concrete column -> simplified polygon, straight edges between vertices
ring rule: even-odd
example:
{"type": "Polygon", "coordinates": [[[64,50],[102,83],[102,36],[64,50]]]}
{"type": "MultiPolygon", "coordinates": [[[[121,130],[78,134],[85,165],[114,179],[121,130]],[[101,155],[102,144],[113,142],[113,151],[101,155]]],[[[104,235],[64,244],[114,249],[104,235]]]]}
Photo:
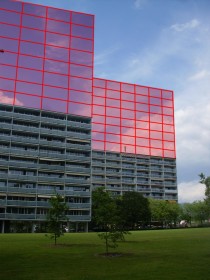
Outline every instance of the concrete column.
{"type": "Polygon", "coordinates": [[[84,232],[88,232],[88,223],[87,221],[84,225],[84,232]]]}
{"type": "Polygon", "coordinates": [[[77,233],[78,231],[78,223],[76,221],[75,230],[77,233]]]}
{"type": "Polygon", "coordinates": [[[5,222],[6,221],[2,220],[2,224],[1,233],[5,233],[5,222]]]}

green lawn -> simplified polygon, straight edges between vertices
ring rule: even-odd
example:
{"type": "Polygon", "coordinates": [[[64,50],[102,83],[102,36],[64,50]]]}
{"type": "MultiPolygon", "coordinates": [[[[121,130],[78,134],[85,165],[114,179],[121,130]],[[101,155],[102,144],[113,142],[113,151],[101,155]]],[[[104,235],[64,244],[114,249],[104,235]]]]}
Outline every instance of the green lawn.
{"type": "Polygon", "coordinates": [[[59,245],[54,247],[51,241],[42,234],[0,234],[0,280],[62,280],[66,279],[75,280],[89,279],[90,280],[109,280],[113,279],[118,280],[130,280],[140,279],[145,280],[150,279],[154,280],[158,279],[205,280],[210,279],[210,228],[199,228],[197,229],[163,230],[145,231],[134,232],[126,237],[126,242],[120,242],[117,252],[125,253],[124,256],[111,258],[103,257],[99,254],[104,252],[104,247],[96,233],[68,233],[58,240],[59,245]]]}

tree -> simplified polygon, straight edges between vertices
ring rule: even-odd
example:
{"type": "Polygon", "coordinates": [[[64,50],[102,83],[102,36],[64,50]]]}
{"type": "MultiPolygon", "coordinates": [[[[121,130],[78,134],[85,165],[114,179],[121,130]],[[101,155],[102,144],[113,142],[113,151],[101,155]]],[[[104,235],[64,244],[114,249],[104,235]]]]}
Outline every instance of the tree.
{"type": "Polygon", "coordinates": [[[148,199],[144,197],[140,193],[136,192],[127,192],[122,195],[122,197],[118,201],[119,212],[121,217],[123,227],[126,229],[134,229],[138,226],[140,225],[144,225],[150,222],[151,217],[151,213],[148,199]]]}
{"type": "Polygon", "coordinates": [[[201,174],[199,174],[200,179],[200,183],[205,184],[206,187],[205,192],[206,200],[210,205],[210,176],[206,177],[202,172],[201,174]]]}
{"type": "Polygon", "coordinates": [[[57,194],[56,195],[51,197],[49,201],[49,202],[51,206],[47,214],[47,225],[48,232],[52,235],[50,236],[53,240],[54,238],[54,243],[56,246],[57,242],[57,238],[59,238],[62,234],[63,236],[63,230],[62,225],[63,221],[67,220],[65,213],[68,209],[68,208],[63,197],[61,195],[57,194]]]}
{"type": "Polygon", "coordinates": [[[98,232],[99,239],[100,238],[105,241],[106,254],[108,254],[109,248],[115,248],[118,246],[118,242],[124,240],[124,236],[127,232],[122,229],[120,219],[116,202],[116,200],[112,198],[108,192],[106,192],[104,188],[97,188],[99,189],[93,191],[92,194],[92,217],[93,221],[98,228],[98,230],[104,231],[99,233],[98,232]]]}

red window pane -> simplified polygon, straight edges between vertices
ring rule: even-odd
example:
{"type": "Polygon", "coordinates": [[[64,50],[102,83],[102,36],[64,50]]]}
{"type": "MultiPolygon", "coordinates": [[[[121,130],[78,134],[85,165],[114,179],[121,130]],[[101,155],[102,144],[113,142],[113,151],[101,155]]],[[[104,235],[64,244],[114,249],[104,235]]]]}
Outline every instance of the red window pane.
{"type": "Polygon", "coordinates": [[[7,1],[0,1],[0,7],[8,10],[14,11],[21,12],[22,8],[22,4],[21,2],[7,1]]]}
{"type": "Polygon", "coordinates": [[[31,108],[35,108],[40,109],[41,100],[40,97],[27,95],[23,94],[16,94],[15,97],[15,105],[17,105],[31,108]]]}
{"type": "Polygon", "coordinates": [[[162,131],[162,124],[156,123],[150,123],[150,129],[153,130],[162,131]]]}
{"type": "Polygon", "coordinates": [[[157,105],[161,105],[161,99],[160,98],[156,98],[150,97],[150,104],[157,105]]]}
{"type": "Polygon", "coordinates": [[[6,92],[0,91],[0,103],[9,104],[13,105],[14,99],[14,93],[10,92],[6,92]]]}
{"type": "Polygon", "coordinates": [[[106,101],[106,106],[113,107],[118,107],[119,109],[120,105],[120,100],[111,99],[107,98],[106,101]]]}
{"type": "Polygon", "coordinates": [[[4,51],[4,55],[1,55],[0,58],[0,68],[2,64],[4,64],[16,66],[17,60],[17,54],[11,53],[10,53],[6,51],[5,53],[4,51]]]}
{"type": "Polygon", "coordinates": [[[49,20],[48,18],[47,25],[47,31],[51,32],[60,33],[65,35],[69,35],[70,33],[70,24],[63,22],[56,21],[54,20],[49,20]]]}
{"type": "Polygon", "coordinates": [[[29,68],[38,70],[42,70],[43,68],[43,59],[41,58],[34,57],[22,55],[19,56],[18,65],[21,67],[29,68]]]}
{"type": "Polygon", "coordinates": [[[34,30],[26,28],[22,28],[21,35],[21,40],[24,40],[33,42],[42,43],[43,45],[44,41],[44,32],[42,31],[34,30]]]}
{"type": "Polygon", "coordinates": [[[112,143],[106,142],[105,145],[106,150],[116,152],[120,152],[120,144],[116,143],[112,143]]]}
{"type": "Polygon", "coordinates": [[[143,103],[147,103],[148,105],[148,96],[138,95],[136,95],[136,102],[143,103]]]}
{"type": "Polygon", "coordinates": [[[105,89],[99,88],[93,88],[93,96],[98,96],[105,97],[105,89]]]}
{"type": "Polygon", "coordinates": [[[162,93],[162,98],[164,98],[172,100],[173,96],[173,92],[171,91],[167,91],[163,90],[162,93]]]}
{"type": "Polygon", "coordinates": [[[104,105],[105,107],[105,98],[97,97],[95,96],[93,100],[93,103],[99,105],[104,105]]]}
{"type": "Polygon", "coordinates": [[[16,75],[16,67],[8,66],[4,65],[0,65],[0,77],[8,78],[11,79],[15,79],[16,75]]]}
{"type": "Polygon", "coordinates": [[[26,42],[20,42],[20,53],[34,56],[43,57],[44,55],[44,45],[32,43],[26,42]]]}
{"type": "Polygon", "coordinates": [[[93,30],[92,28],[76,25],[73,24],[72,27],[72,36],[80,37],[90,39],[94,38],[93,37],[93,30]]]}
{"type": "Polygon", "coordinates": [[[58,34],[51,33],[47,32],[46,35],[46,44],[62,47],[67,48],[69,47],[69,36],[66,36],[58,34]]]}
{"type": "Polygon", "coordinates": [[[120,99],[120,92],[118,91],[108,90],[107,88],[106,94],[107,98],[109,98],[120,99]]]}
{"type": "Polygon", "coordinates": [[[173,134],[174,130],[174,126],[170,125],[165,125],[164,123],[163,127],[163,131],[168,132],[172,132],[173,134]]]}
{"type": "Polygon", "coordinates": [[[70,22],[70,11],[64,10],[48,7],[48,15],[47,13],[48,18],[52,18],[58,20],[68,22],[70,22]]]}
{"type": "Polygon", "coordinates": [[[163,114],[169,115],[173,115],[173,108],[169,108],[163,107],[163,114]]]}
{"type": "Polygon", "coordinates": [[[162,139],[162,132],[154,131],[150,131],[150,138],[157,139],[162,139]]]}
{"type": "Polygon", "coordinates": [[[94,41],[85,39],[74,37],[72,37],[71,40],[71,48],[74,49],[82,50],[92,52],[93,50],[93,42],[94,41]]]}
{"type": "Polygon", "coordinates": [[[2,89],[3,90],[14,91],[14,85],[15,81],[14,80],[10,80],[2,78],[0,78],[0,93],[2,89]]]}
{"type": "Polygon", "coordinates": [[[174,141],[174,134],[172,133],[163,133],[163,139],[166,140],[170,141],[174,141]]]}
{"type": "Polygon", "coordinates": [[[104,106],[100,106],[94,105],[93,108],[93,114],[104,115],[105,115],[105,107],[104,106]]]}
{"type": "Polygon", "coordinates": [[[84,65],[88,66],[92,66],[92,62],[93,58],[91,53],[84,52],[73,50],[71,50],[70,53],[70,60],[72,63],[84,65]]]}
{"type": "Polygon", "coordinates": [[[71,76],[75,76],[87,78],[92,78],[92,68],[90,67],[83,66],[72,64],[70,66],[70,74],[71,76]]]}
{"type": "Polygon", "coordinates": [[[22,25],[26,27],[38,29],[43,30],[45,30],[45,20],[46,22],[45,18],[41,18],[32,16],[26,15],[23,14],[22,19],[22,25]]]}
{"type": "Polygon", "coordinates": [[[162,99],[162,106],[171,107],[173,107],[173,103],[172,100],[162,99]]]}
{"type": "Polygon", "coordinates": [[[121,117],[121,126],[130,127],[134,127],[135,125],[135,120],[129,119],[122,119],[121,117]]]}
{"type": "Polygon", "coordinates": [[[156,148],[162,148],[162,141],[156,140],[151,139],[150,143],[151,145],[151,147],[156,148]]]}
{"type": "Polygon", "coordinates": [[[149,121],[149,114],[145,112],[136,112],[136,119],[138,120],[145,121],[149,121]]]}
{"type": "Polygon", "coordinates": [[[92,123],[92,131],[103,132],[104,134],[105,126],[104,124],[103,124],[92,123]]]}
{"type": "Polygon", "coordinates": [[[158,114],[150,114],[150,121],[153,122],[157,122],[162,123],[162,115],[158,114]]]}
{"type": "Polygon", "coordinates": [[[8,23],[16,25],[19,25],[20,23],[20,14],[13,12],[6,11],[4,10],[0,10],[0,21],[3,23],[8,23]]]}
{"type": "Polygon", "coordinates": [[[105,134],[100,132],[92,132],[92,139],[100,141],[104,141],[105,137],[105,134]]]}
{"type": "Polygon", "coordinates": [[[135,145],[135,138],[133,137],[126,136],[122,135],[121,142],[122,140],[122,143],[126,144],[135,145]]]}
{"type": "Polygon", "coordinates": [[[175,146],[174,142],[168,142],[164,141],[163,145],[164,143],[164,149],[173,150],[174,152],[175,146]]]}
{"type": "Polygon", "coordinates": [[[173,122],[173,117],[171,116],[163,116],[163,122],[166,124],[171,124],[172,126],[173,122]]]}
{"type": "Polygon", "coordinates": [[[70,77],[70,88],[73,89],[79,90],[83,91],[92,92],[92,80],[90,80],[74,77],[70,77]]]}
{"type": "Polygon", "coordinates": [[[120,109],[115,108],[111,108],[107,107],[106,110],[106,114],[107,116],[111,116],[120,117],[120,109]]]}
{"type": "Polygon", "coordinates": [[[134,154],[135,152],[135,146],[128,145],[126,144],[127,145],[123,144],[121,146],[121,152],[132,153],[134,154]]]}
{"type": "Polygon", "coordinates": [[[18,27],[5,24],[1,24],[0,32],[0,36],[8,37],[13,38],[18,38],[19,36],[19,34],[20,28],[18,27]]]}
{"type": "Polygon", "coordinates": [[[105,80],[101,79],[94,78],[94,86],[99,87],[105,88],[105,84],[106,84],[105,80]]]}
{"type": "Polygon", "coordinates": [[[161,149],[157,149],[151,148],[151,155],[155,156],[159,156],[162,157],[163,155],[163,150],[161,149]]]}
{"type": "Polygon", "coordinates": [[[104,142],[92,140],[91,142],[92,146],[92,149],[97,150],[104,150],[104,142]]]}
{"type": "Polygon", "coordinates": [[[93,115],[92,120],[93,123],[100,123],[104,124],[105,120],[105,116],[95,115],[93,115]]]}
{"type": "MultiPolygon", "coordinates": [[[[0,38],[0,42],[1,48],[5,50],[6,51],[18,52],[18,44],[19,44],[18,40],[11,39],[5,38],[0,38]]],[[[5,56],[5,53],[4,54],[5,56]]],[[[2,59],[2,56],[1,57],[2,59]]]]}
{"type": "Polygon", "coordinates": [[[91,107],[90,105],[75,103],[71,102],[69,103],[68,112],[69,114],[73,114],[78,115],[91,117],[91,107]]]}
{"type": "Polygon", "coordinates": [[[149,129],[149,122],[140,121],[136,121],[136,128],[149,129]]]}
{"type": "Polygon", "coordinates": [[[160,89],[150,88],[149,90],[150,96],[159,97],[161,97],[161,90],[160,89]]]}
{"type": "Polygon", "coordinates": [[[139,111],[149,112],[149,108],[148,104],[144,104],[136,103],[136,110],[139,111]]]}
{"type": "Polygon", "coordinates": [[[141,130],[137,129],[136,132],[136,136],[138,137],[142,137],[149,138],[149,130],[139,129],[141,130]]]}
{"type": "Polygon", "coordinates": [[[32,84],[33,83],[19,82],[19,80],[16,84],[16,91],[21,93],[32,94],[41,96],[42,94],[42,85],[32,84]]]}
{"type": "Polygon", "coordinates": [[[67,105],[65,101],[56,100],[48,98],[43,98],[42,103],[42,109],[47,110],[60,112],[65,113],[67,112],[67,105]]]}
{"type": "Polygon", "coordinates": [[[136,86],[136,93],[139,94],[144,95],[148,95],[148,87],[136,86]]]}
{"type": "Polygon", "coordinates": [[[175,158],[176,158],[175,151],[165,150],[164,151],[164,157],[175,158]]]}
{"type": "Polygon", "coordinates": [[[20,80],[28,82],[40,83],[41,85],[42,81],[42,72],[40,71],[31,70],[27,69],[19,68],[18,71],[18,80],[20,80]]]}
{"type": "Polygon", "coordinates": [[[120,127],[119,126],[107,125],[106,126],[106,133],[120,134],[120,127]]]}
{"type": "Polygon", "coordinates": [[[55,86],[59,87],[68,88],[68,76],[61,75],[50,73],[44,73],[44,83],[47,85],[55,86]]]}
{"type": "Polygon", "coordinates": [[[106,141],[111,142],[113,142],[120,143],[120,135],[116,134],[114,134],[106,133],[106,141]]]}
{"type": "Polygon", "coordinates": [[[121,86],[121,90],[126,92],[130,92],[133,93],[134,91],[134,85],[130,84],[126,84],[122,83],[121,86]]]}
{"type": "Polygon", "coordinates": [[[59,88],[59,89],[54,87],[46,86],[44,86],[44,96],[46,97],[55,98],[67,100],[68,98],[68,90],[66,89],[59,88]]]}
{"type": "Polygon", "coordinates": [[[112,81],[107,81],[107,88],[110,89],[116,90],[120,90],[120,83],[112,81]]]}
{"type": "Polygon", "coordinates": [[[135,117],[135,112],[130,110],[121,109],[121,114],[122,118],[134,119],[135,117]]]}
{"type": "Polygon", "coordinates": [[[161,114],[162,112],[162,108],[159,106],[151,106],[150,104],[150,112],[153,113],[161,114]]]}
{"type": "Polygon", "coordinates": [[[134,109],[135,103],[126,101],[122,101],[121,103],[121,107],[127,109],[134,110],[135,108],[134,109]]]}
{"type": "Polygon", "coordinates": [[[91,15],[84,14],[80,13],[72,12],[72,22],[78,24],[89,26],[93,26],[94,21],[94,17],[91,15]]]}
{"type": "Polygon", "coordinates": [[[137,146],[136,147],[136,153],[142,155],[150,155],[150,149],[148,148],[137,146]]]}
{"type": "Polygon", "coordinates": [[[58,61],[48,60],[46,59],[45,61],[44,70],[50,72],[65,74],[67,75],[68,73],[68,66],[70,66],[66,63],[58,61]]]}
{"type": "Polygon", "coordinates": [[[46,46],[45,57],[50,59],[62,61],[68,62],[69,60],[69,51],[67,49],[56,47],[50,46],[46,46]]]}
{"type": "Polygon", "coordinates": [[[30,14],[42,17],[45,17],[46,15],[46,7],[42,6],[36,5],[25,3],[24,4],[24,11],[26,14],[30,14]]]}
{"type": "Polygon", "coordinates": [[[134,95],[132,94],[122,92],[121,95],[121,99],[124,100],[130,101],[134,101],[134,95]]]}
{"type": "Polygon", "coordinates": [[[106,117],[106,124],[118,125],[119,127],[120,123],[120,118],[108,117],[106,117]]]}
{"type": "Polygon", "coordinates": [[[149,140],[150,139],[142,138],[138,138],[137,136],[136,141],[136,145],[140,146],[144,146],[149,147],[149,143],[150,145],[149,140]]]}
{"type": "Polygon", "coordinates": [[[82,103],[91,104],[92,100],[92,98],[91,94],[85,92],[75,91],[71,90],[70,93],[70,101],[78,102],[82,103]]]}
{"type": "Polygon", "coordinates": [[[134,136],[135,134],[135,129],[130,127],[122,127],[121,129],[121,133],[124,135],[130,135],[134,136]]]}

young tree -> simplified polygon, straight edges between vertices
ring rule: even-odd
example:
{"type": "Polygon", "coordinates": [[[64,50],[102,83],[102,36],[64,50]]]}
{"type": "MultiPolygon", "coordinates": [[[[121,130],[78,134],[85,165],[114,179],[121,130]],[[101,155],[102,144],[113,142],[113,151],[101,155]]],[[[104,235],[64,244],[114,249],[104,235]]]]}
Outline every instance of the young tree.
{"type": "Polygon", "coordinates": [[[106,254],[110,253],[109,252],[109,248],[115,248],[118,246],[118,242],[124,240],[124,236],[127,232],[123,231],[121,225],[120,218],[118,214],[118,210],[116,202],[116,200],[112,198],[108,192],[106,192],[104,188],[98,188],[92,192],[92,217],[93,221],[98,228],[99,230],[104,231],[99,233],[98,232],[99,239],[100,238],[105,241],[106,254]]]}
{"type": "Polygon", "coordinates": [[[51,207],[50,208],[48,211],[47,216],[47,225],[48,233],[52,234],[50,236],[53,240],[54,238],[54,243],[56,246],[57,242],[57,238],[59,238],[62,234],[63,236],[63,230],[62,225],[63,221],[67,220],[66,214],[65,213],[68,209],[68,208],[63,197],[61,195],[57,194],[56,195],[51,197],[49,201],[51,207]]]}
{"type": "Polygon", "coordinates": [[[210,176],[206,177],[202,172],[201,174],[199,174],[200,179],[200,183],[205,184],[206,188],[205,190],[206,202],[208,202],[209,205],[210,203],[210,176]]]}

